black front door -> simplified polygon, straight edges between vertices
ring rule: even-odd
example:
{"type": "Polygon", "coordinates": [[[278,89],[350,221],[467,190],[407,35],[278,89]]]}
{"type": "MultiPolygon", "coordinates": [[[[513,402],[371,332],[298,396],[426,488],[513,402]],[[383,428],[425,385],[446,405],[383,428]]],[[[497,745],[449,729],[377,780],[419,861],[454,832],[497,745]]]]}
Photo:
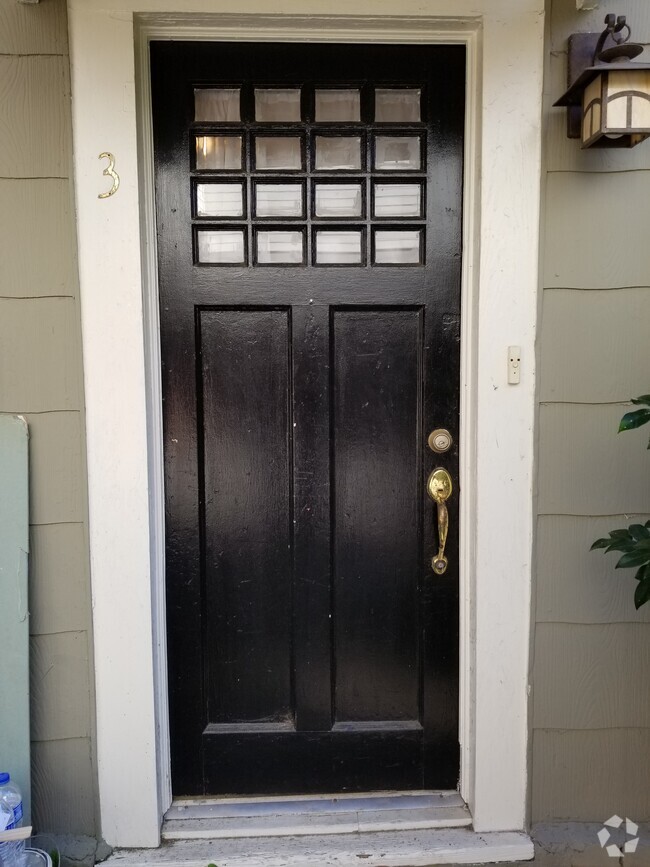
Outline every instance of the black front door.
{"type": "Polygon", "coordinates": [[[435,427],[458,434],[461,214],[465,49],[455,46],[164,43],[152,44],[152,67],[165,438],[169,679],[174,793],[181,794],[325,792],[456,787],[458,772],[458,638],[457,449],[436,455],[426,440],[435,427]],[[430,561],[439,549],[436,507],[426,492],[428,475],[440,465],[453,477],[446,574],[436,575],[430,561]]]}

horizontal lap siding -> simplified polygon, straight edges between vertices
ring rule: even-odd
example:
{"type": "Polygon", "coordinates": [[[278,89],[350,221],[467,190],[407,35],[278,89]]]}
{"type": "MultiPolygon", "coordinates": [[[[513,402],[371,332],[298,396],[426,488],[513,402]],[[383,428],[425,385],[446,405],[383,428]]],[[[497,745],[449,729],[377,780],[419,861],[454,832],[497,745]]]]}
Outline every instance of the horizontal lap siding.
{"type": "Polygon", "coordinates": [[[94,700],[93,692],[81,345],[73,194],[71,178],[72,154],[66,0],[51,0],[32,6],[0,0],[0,412],[25,414],[30,430],[30,636],[33,823],[38,831],[95,835],[97,830],[95,772],[92,755],[94,700]]]}
{"type": "MultiPolygon", "coordinates": [[[[650,750],[650,695],[644,687],[650,662],[650,610],[636,611],[633,604],[634,580],[630,570],[615,571],[616,555],[588,551],[592,541],[614,528],[650,517],[650,458],[645,449],[648,434],[644,430],[617,435],[618,422],[630,397],[650,391],[650,345],[646,336],[650,319],[650,248],[647,238],[647,203],[650,199],[650,146],[646,143],[630,151],[601,150],[583,153],[578,142],[566,139],[565,113],[550,106],[565,87],[567,38],[572,31],[601,30],[604,12],[576,13],[574,3],[554,0],[548,4],[550,40],[547,50],[545,115],[546,167],[541,262],[543,296],[540,341],[538,501],[532,732],[532,821],[600,821],[615,812],[641,820],[650,818],[649,774],[650,750]]],[[[637,37],[650,42],[650,10],[642,0],[630,0],[615,11],[628,16],[637,37]]]]}

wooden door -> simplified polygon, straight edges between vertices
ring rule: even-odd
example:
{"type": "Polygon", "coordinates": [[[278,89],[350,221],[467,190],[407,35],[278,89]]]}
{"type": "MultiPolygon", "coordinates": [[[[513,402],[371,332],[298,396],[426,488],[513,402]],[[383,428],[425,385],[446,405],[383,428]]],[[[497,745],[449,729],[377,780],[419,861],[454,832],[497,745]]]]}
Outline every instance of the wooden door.
{"type": "Polygon", "coordinates": [[[173,786],[175,794],[330,792],[455,787],[458,775],[458,525],[457,448],[436,455],[426,443],[434,427],[458,433],[464,48],[454,46],[163,43],[152,44],[152,68],[165,437],[168,643],[173,786]],[[438,546],[435,504],[426,496],[427,477],[439,465],[448,470],[455,485],[449,505],[448,572],[435,576],[430,561],[438,546]]]}

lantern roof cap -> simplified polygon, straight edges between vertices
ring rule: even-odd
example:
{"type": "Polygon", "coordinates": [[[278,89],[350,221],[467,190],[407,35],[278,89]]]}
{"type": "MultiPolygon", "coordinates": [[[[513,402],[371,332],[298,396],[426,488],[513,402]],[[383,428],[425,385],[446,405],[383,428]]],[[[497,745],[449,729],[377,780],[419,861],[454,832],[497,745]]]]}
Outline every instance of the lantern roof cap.
{"type": "Polygon", "coordinates": [[[583,91],[598,75],[607,72],[623,71],[628,72],[650,70],[650,63],[632,62],[628,59],[624,59],[617,62],[604,62],[585,68],[564,94],[555,102],[553,106],[568,106],[581,104],[583,91]]]}

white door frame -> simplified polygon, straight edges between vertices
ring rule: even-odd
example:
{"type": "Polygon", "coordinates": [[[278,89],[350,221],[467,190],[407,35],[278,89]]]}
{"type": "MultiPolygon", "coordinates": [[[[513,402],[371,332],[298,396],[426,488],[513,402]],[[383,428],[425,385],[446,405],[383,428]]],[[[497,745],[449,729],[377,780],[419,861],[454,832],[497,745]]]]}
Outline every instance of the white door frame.
{"type": "Polygon", "coordinates": [[[368,0],[326,0],[308,4],[315,14],[304,16],[305,0],[249,0],[245,16],[228,14],[229,0],[186,0],[182,16],[177,13],[179,0],[68,0],[71,53],[76,198],[86,406],[90,537],[97,710],[97,757],[102,835],[112,846],[158,846],[161,816],[171,800],[167,706],[164,583],[164,514],[161,404],[148,48],[150,38],[342,42],[463,43],[468,50],[462,311],[461,432],[461,698],[460,702],[461,792],[471,807],[476,831],[524,829],[526,821],[528,725],[528,673],[533,505],[536,340],[544,0],[429,0],[424,16],[420,0],[374,0],[375,14],[368,18],[368,0]],[[114,197],[97,199],[107,187],[98,154],[112,152],[122,182],[114,197]],[[506,385],[506,351],[511,343],[523,347],[521,385],[506,385]]]}

